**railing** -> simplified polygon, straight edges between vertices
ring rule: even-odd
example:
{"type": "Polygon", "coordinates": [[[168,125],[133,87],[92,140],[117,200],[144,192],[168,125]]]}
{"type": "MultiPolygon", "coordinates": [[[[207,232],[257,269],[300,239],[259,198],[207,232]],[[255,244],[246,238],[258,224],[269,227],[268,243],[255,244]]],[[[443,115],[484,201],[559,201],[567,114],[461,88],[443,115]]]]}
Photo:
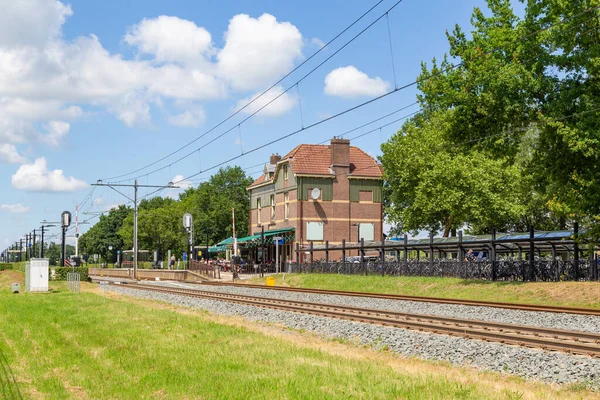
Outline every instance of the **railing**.
{"type": "Polygon", "coordinates": [[[511,281],[525,281],[529,280],[542,281],[577,281],[592,280],[592,261],[588,259],[582,259],[578,261],[546,258],[541,258],[533,261],[533,271],[531,271],[529,261],[524,260],[502,259],[494,262],[487,260],[469,262],[450,259],[418,260],[377,262],[330,262],[316,261],[312,263],[287,263],[283,271],[295,273],[317,273],[332,274],[398,276],[451,277],[467,279],[511,281]]]}
{"type": "Polygon", "coordinates": [[[190,260],[189,269],[191,271],[197,272],[207,277],[215,280],[218,276],[217,266],[207,264],[203,262],[195,260],[190,260]]]}

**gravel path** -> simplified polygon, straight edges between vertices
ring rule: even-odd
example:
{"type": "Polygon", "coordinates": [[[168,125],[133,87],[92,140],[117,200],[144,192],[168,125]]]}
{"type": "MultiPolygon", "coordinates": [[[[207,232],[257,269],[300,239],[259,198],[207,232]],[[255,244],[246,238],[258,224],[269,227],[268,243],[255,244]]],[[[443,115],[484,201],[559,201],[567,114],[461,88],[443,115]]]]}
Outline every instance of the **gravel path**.
{"type": "Polygon", "coordinates": [[[203,309],[216,314],[242,316],[250,320],[281,324],[296,329],[302,329],[331,338],[343,339],[380,348],[386,348],[393,352],[406,356],[413,356],[430,360],[445,361],[455,365],[470,366],[485,370],[518,375],[527,379],[533,379],[563,384],[567,383],[584,382],[593,388],[600,389],[600,360],[591,358],[517,347],[420,332],[295,313],[261,308],[205,299],[201,299],[133,289],[128,289],[124,286],[110,286],[109,289],[119,293],[141,297],[187,307],[203,309]]]}
{"type": "Polygon", "coordinates": [[[162,282],[160,283],[152,283],[175,287],[225,293],[274,298],[301,301],[323,303],[394,311],[468,319],[482,320],[494,322],[543,327],[567,330],[600,333],[600,317],[557,313],[524,311],[487,307],[432,303],[359,297],[317,294],[236,287],[186,284],[162,282]]]}

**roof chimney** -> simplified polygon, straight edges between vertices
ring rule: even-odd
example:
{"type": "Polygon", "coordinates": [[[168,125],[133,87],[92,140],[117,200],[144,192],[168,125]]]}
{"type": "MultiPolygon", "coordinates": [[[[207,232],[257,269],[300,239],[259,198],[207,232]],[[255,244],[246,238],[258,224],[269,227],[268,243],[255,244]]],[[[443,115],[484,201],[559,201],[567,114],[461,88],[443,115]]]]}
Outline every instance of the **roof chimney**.
{"type": "Polygon", "coordinates": [[[277,162],[281,160],[281,156],[279,154],[275,153],[270,156],[270,164],[275,165],[273,164],[277,164],[277,162]]]}
{"type": "Polygon", "coordinates": [[[350,167],[350,140],[346,139],[338,138],[334,137],[330,142],[331,158],[331,167],[350,167]]]}

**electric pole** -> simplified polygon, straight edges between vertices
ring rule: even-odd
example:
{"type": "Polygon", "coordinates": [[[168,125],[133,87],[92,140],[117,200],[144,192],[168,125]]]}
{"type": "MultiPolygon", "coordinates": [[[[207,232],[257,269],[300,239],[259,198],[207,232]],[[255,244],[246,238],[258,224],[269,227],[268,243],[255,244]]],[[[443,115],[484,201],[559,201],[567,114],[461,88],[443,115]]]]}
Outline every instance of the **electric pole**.
{"type": "Polygon", "coordinates": [[[100,183],[103,181],[98,180],[96,184],[92,184],[92,186],[106,186],[110,188],[128,199],[134,203],[134,227],[133,232],[134,272],[134,279],[137,279],[138,257],[138,188],[149,188],[166,189],[179,188],[179,186],[173,186],[172,182],[165,186],[163,185],[139,185],[137,179],[136,179],[133,184],[122,184],[100,183]],[[134,187],[134,197],[133,199],[114,188],[117,187],[134,187]]]}
{"type": "Polygon", "coordinates": [[[55,224],[60,224],[60,222],[49,222],[45,220],[41,222],[41,241],[40,258],[44,258],[44,237],[45,229],[50,227],[54,227],[57,225],[55,224]]]}

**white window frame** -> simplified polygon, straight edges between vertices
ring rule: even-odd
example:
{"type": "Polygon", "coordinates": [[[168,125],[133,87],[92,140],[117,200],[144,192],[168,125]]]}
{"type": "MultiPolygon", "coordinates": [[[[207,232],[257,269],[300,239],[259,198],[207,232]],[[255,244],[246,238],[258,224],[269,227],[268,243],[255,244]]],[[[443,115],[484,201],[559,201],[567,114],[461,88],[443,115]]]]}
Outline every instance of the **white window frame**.
{"type": "Polygon", "coordinates": [[[275,219],[276,211],[275,194],[271,194],[270,196],[271,208],[271,221],[274,221],[275,219]]]}
{"type": "Polygon", "coordinates": [[[289,179],[288,166],[289,165],[285,164],[283,166],[283,179],[287,181],[289,179]]]}
{"type": "Polygon", "coordinates": [[[287,221],[289,218],[289,192],[285,192],[284,195],[284,200],[285,208],[284,213],[284,217],[287,221]]]}
{"type": "Polygon", "coordinates": [[[257,199],[257,224],[260,225],[261,223],[261,210],[262,208],[261,199],[259,196],[257,199]]]}

